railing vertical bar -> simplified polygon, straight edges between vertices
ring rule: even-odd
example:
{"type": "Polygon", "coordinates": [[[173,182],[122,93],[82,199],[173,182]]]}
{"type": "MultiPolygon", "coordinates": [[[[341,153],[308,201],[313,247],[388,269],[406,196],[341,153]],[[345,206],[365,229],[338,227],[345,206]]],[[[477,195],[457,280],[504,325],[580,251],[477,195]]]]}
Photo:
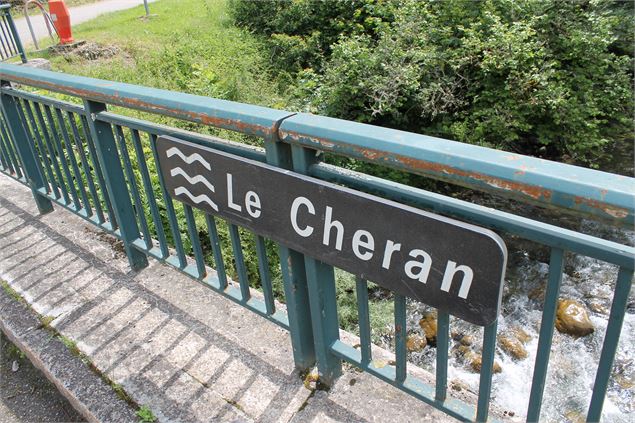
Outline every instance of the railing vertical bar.
{"type": "Polygon", "coordinates": [[[57,159],[57,154],[49,135],[47,124],[45,122],[43,113],[38,103],[33,103],[36,116],[41,129],[45,145],[48,151],[49,160],[51,161],[56,177],[54,179],[54,183],[61,192],[61,196],[65,204],[70,204],[70,200],[64,182],[61,169],[57,159]]]}
{"type": "Polygon", "coordinates": [[[2,21],[3,31],[6,37],[4,40],[6,42],[9,53],[9,56],[13,57],[18,54],[18,49],[16,44],[10,27],[9,22],[8,14],[4,13],[2,17],[2,21]]]}
{"type": "Polygon", "coordinates": [[[183,207],[187,225],[189,237],[191,243],[196,265],[196,278],[201,279],[206,276],[206,271],[204,258],[195,218],[191,206],[183,203],[183,207]]]}
{"type": "Polygon", "coordinates": [[[226,272],[222,255],[222,250],[217,228],[215,218],[209,214],[205,214],[206,222],[212,250],[213,251],[215,268],[217,273],[220,286],[220,290],[224,290],[227,286],[227,279],[226,272]]]}
{"type": "Polygon", "coordinates": [[[618,272],[616,284],[608,322],[606,330],[599,362],[593,387],[593,391],[589,409],[587,416],[587,421],[591,422],[595,422],[600,420],[609,380],[611,376],[615,356],[630,293],[633,279],[633,269],[628,269],[621,267],[618,272]]]}
{"type": "Polygon", "coordinates": [[[16,175],[20,178],[25,176],[23,172],[24,166],[14,144],[14,141],[9,131],[8,126],[4,126],[3,129],[5,136],[6,144],[7,148],[15,166],[16,171],[16,175]]]}
{"type": "Polygon", "coordinates": [[[437,314],[437,329],[436,364],[435,399],[443,403],[446,399],[447,391],[448,360],[449,340],[449,315],[447,312],[439,310],[437,314]]]}
{"type": "Polygon", "coordinates": [[[8,168],[9,165],[8,160],[5,154],[4,147],[4,141],[2,140],[2,136],[0,132],[0,168],[1,166],[3,172],[9,171],[8,172],[12,174],[14,172],[8,168]]]}
{"type": "Polygon", "coordinates": [[[138,219],[144,239],[148,252],[152,247],[152,238],[149,229],[140,195],[128,150],[124,133],[122,127],[119,125],[115,125],[115,138],[117,141],[123,160],[125,174],[127,178],[134,203],[136,215],[138,219]]]}
{"type": "Polygon", "coordinates": [[[4,155],[6,159],[7,164],[9,167],[9,171],[13,174],[18,175],[18,166],[13,157],[12,158],[8,149],[8,145],[10,141],[4,125],[4,118],[2,118],[0,124],[1,128],[0,141],[0,150],[4,155]]]}
{"type": "Polygon", "coordinates": [[[73,143],[71,141],[61,109],[55,108],[56,115],[64,141],[67,153],[75,178],[75,184],[72,179],[69,182],[73,188],[74,193],[76,187],[78,192],[83,204],[79,204],[78,210],[83,207],[87,216],[92,216],[92,211],[88,199],[81,173],[78,166],[73,147],[73,143]]]}
{"type": "Polygon", "coordinates": [[[48,192],[49,182],[41,161],[42,153],[40,150],[34,134],[37,133],[37,128],[32,128],[27,120],[25,112],[25,105],[24,100],[16,98],[15,100],[19,117],[22,122],[28,142],[32,145],[34,154],[35,164],[43,180],[44,187],[47,188],[47,194],[48,192]]]}
{"type": "MultiPolygon", "coordinates": [[[[157,172],[158,177],[163,199],[168,217],[168,221],[172,235],[177,256],[178,263],[176,265],[178,268],[183,269],[187,266],[187,261],[180,232],[173,202],[165,187],[165,183],[161,172],[157,172]]],[[[159,162],[158,153],[156,147],[156,142],[157,138],[155,134],[148,133],[150,144],[155,162],[157,165],[159,162]]]]}
{"type": "Polygon", "coordinates": [[[42,138],[41,130],[38,126],[32,109],[31,102],[24,100],[24,106],[26,111],[34,133],[38,148],[44,164],[44,168],[48,176],[48,180],[50,191],[53,195],[54,198],[59,199],[61,195],[57,186],[50,157],[49,156],[50,154],[47,149],[42,138]]]}
{"type": "Polygon", "coordinates": [[[12,174],[12,170],[10,170],[8,166],[8,162],[4,153],[3,147],[2,145],[2,141],[0,141],[0,170],[5,173],[12,174]]]}
{"type": "Polygon", "coordinates": [[[94,141],[91,136],[86,116],[82,115],[80,116],[82,131],[85,138],[92,164],[96,175],[99,188],[100,188],[102,200],[105,207],[112,230],[118,229],[118,223],[108,194],[107,187],[100,161],[95,148],[94,141]]]}
{"type": "Polygon", "coordinates": [[[396,368],[396,382],[400,384],[405,381],[407,372],[407,359],[406,336],[407,332],[406,309],[406,298],[402,295],[394,294],[394,313],[395,335],[395,346],[396,368]]]}
{"type": "MultiPolygon", "coordinates": [[[[316,358],[314,337],[308,293],[308,285],[304,255],[279,244],[278,249],[287,312],[295,366],[299,370],[304,371],[314,366],[316,358]]],[[[291,146],[279,141],[277,128],[281,121],[273,125],[274,129],[264,138],[267,163],[283,169],[293,169],[291,146]]]]}
{"type": "Polygon", "coordinates": [[[267,256],[265,240],[262,236],[255,235],[256,250],[258,261],[259,272],[261,280],[266,309],[266,313],[270,315],[275,312],[275,303],[273,294],[273,290],[269,268],[269,261],[267,256]]]}
{"type": "Polygon", "coordinates": [[[249,282],[248,280],[247,271],[244,260],[239,231],[238,227],[233,224],[229,224],[229,230],[230,238],[234,255],[236,269],[239,282],[242,300],[245,301],[249,300],[250,296],[249,282]]]}
{"type": "MultiPolygon", "coordinates": [[[[67,114],[71,127],[76,148],[77,148],[84,173],[93,202],[98,221],[100,224],[105,222],[105,218],[103,212],[101,204],[96,188],[93,176],[84,147],[78,128],[75,116],[72,112],[68,111],[67,114]]],[[[90,205],[90,202],[86,203],[90,205]]]]}
{"type": "Polygon", "coordinates": [[[372,359],[371,340],[371,332],[370,321],[369,304],[368,285],[366,280],[358,277],[356,279],[356,292],[358,315],[360,339],[361,361],[362,366],[368,365],[372,359]]]}
{"type": "Polygon", "coordinates": [[[13,27],[12,29],[12,18],[9,12],[2,15],[2,18],[4,26],[3,31],[5,30],[9,34],[6,40],[8,45],[11,56],[21,55],[23,53],[22,48],[19,47],[17,39],[19,36],[13,27]]]}
{"type": "MultiPolygon", "coordinates": [[[[337,301],[334,270],[332,266],[309,256],[304,256],[306,276],[315,349],[320,379],[327,385],[332,385],[342,372],[341,359],[333,353],[332,346],[339,338],[339,323],[337,311],[337,301]]],[[[297,173],[308,174],[310,168],[317,160],[316,150],[306,149],[295,145],[291,147],[293,168],[297,173]]]]}
{"type": "Polygon", "coordinates": [[[90,119],[88,124],[95,143],[96,150],[102,164],[109,195],[119,224],[119,234],[125,249],[129,264],[132,270],[138,270],[148,265],[147,255],[133,247],[133,243],[140,237],[140,231],[136,220],[133,214],[133,208],[117,148],[115,137],[111,125],[100,121],[96,118],[99,113],[107,111],[107,104],[88,100],[84,100],[84,107],[90,119]]]}
{"type": "Polygon", "coordinates": [[[44,105],[44,109],[47,120],[49,123],[49,128],[51,132],[54,146],[63,172],[60,183],[64,187],[64,191],[67,193],[65,197],[68,206],[72,206],[68,195],[69,192],[73,200],[73,207],[78,210],[77,206],[79,202],[78,196],[74,189],[72,179],[61,143],[56,127],[50,107],[48,105],[44,105]]]}
{"type": "Polygon", "coordinates": [[[0,35],[0,39],[5,60],[14,56],[10,49],[10,45],[8,43],[8,35],[6,26],[5,13],[2,14],[2,19],[0,23],[0,27],[3,35],[0,35]]]}
{"type": "MultiPolygon", "coordinates": [[[[21,106],[18,100],[0,91],[0,102],[3,116],[15,143],[15,147],[21,160],[26,182],[30,188],[37,207],[40,214],[47,213],[53,211],[52,203],[46,195],[42,194],[40,190],[46,188],[44,179],[42,175],[40,167],[36,165],[37,161],[35,151],[35,147],[29,139],[23,113],[21,115],[21,106]]],[[[9,85],[7,81],[0,81],[1,89],[9,85]]]]}
{"type": "Polygon", "coordinates": [[[540,420],[540,414],[552,341],[554,329],[558,299],[562,277],[564,262],[564,250],[552,247],[551,251],[549,267],[549,273],[545,295],[539,338],[538,346],[535,363],[527,415],[527,422],[533,422],[540,420]]]}
{"type": "Polygon", "coordinates": [[[138,165],[145,191],[147,200],[149,205],[162,257],[166,259],[169,255],[168,246],[164,228],[158,209],[151,180],[148,169],[138,130],[132,130],[132,138],[138,165]]]}
{"type": "Polygon", "coordinates": [[[484,327],[483,345],[479,383],[479,388],[477,405],[476,418],[476,422],[486,422],[488,418],[491,393],[493,370],[495,356],[497,324],[497,319],[494,322],[484,327]]]}
{"type": "Polygon", "coordinates": [[[17,52],[20,56],[23,63],[27,63],[27,59],[24,47],[20,38],[20,36],[12,16],[8,11],[6,15],[8,22],[9,28],[13,36],[13,40],[17,50],[17,52]]]}

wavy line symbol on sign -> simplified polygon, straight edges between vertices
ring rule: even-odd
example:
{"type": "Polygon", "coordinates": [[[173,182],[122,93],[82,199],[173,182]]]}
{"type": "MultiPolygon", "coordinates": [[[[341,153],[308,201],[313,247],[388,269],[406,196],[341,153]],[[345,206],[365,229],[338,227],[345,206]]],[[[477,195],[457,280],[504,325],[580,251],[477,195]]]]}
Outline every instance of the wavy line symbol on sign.
{"type": "Polygon", "coordinates": [[[176,196],[180,195],[184,195],[190,198],[190,200],[197,204],[203,203],[204,202],[208,204],[216,211],[218,211],[218,207],[207,195],[203,194],[195,196],[186,188],[181,186],[176,188],[174,192],[176,196]]]}
{"type": "Polygon", "coordinates": [[[181,167],[176,167],[170,171],[171,176],[183,176],[190,184],[194,185],[198,183],[204,184],[211,192],[215,192],[215,188],[206,178],[201,175],[197,175],[193,177],[189,176],[181,167]]]}
{"type": "Polygon", "coordinates": [[[211,166],[200,154],[196,153],[190,154],[192,155],[187,156],[176,147],[172,147],[165,152],[168,158],[176,155],[182,159],[185,163],[190,164],[197,162],[201,163],[207,170],[211,170],[211,166]]]}

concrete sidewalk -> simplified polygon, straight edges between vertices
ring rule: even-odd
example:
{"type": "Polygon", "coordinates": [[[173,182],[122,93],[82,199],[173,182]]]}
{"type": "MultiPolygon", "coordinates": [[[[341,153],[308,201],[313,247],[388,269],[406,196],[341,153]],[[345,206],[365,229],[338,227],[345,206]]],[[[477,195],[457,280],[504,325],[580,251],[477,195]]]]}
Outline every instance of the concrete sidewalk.
{"type": "Polygon", "coordinates": [[[52,326],[65,336],[72,339],[100,371],[122,386],[137,403],[149,406],[160,421],[181,422],[220,421],[300,422],[311,421],[364,421],[435,422],[453,420],[444,414],[368,375],[348,369],[329,392],[308,390],[294,369],[289,334],[272,323],[235,304],[174,270],[155,261],[141,272],[131,272],[115,241],[60,207],[50,214],[38,216],[29,189],[5,176],[0,174],[0,276],[25,298],[39,314],[53,317],[52,326]]]}
{"type": "MultiPolygon", "coordinates": [[[[76,25],[88,21],[106,13],[132,8],[144,4],[143,0],[100,0],[99,2],[69,8],[71,19],[71,24],[76,25]]],[[[38,40],[48,36],[48,32],[45,24],[44,19],[39,11],[33,11],[30,15],[35,35],[38,40]]],[[[15,19],[16,28],[25,47],[34,44],[25,18],[15,19]]],[[[148,0],[149,4],[157,0],[148,0]]]]}

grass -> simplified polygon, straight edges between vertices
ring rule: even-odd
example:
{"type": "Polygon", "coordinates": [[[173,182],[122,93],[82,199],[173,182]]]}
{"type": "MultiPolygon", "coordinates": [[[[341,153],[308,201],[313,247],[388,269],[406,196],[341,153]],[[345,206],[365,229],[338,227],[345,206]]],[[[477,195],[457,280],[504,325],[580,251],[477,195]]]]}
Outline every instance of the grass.
{"type": "Polygon", "coordinates": [[[6,343],[8,344],[6,348],[6,352],[9,358],[15,360],[20,361],[26,358],[26,354],[16,346],[10,342],[6,343]]]}
{"type": "Polygon", "coordinates": [[[5,281],[0,279],[0,285],[5,292],[11,297],[15,300],[22,303],[26,303],[23,297],[16,291],[5,281]]]}
{"type": "MultiPolygon", "coordinates": [[[[103,15],[97,19],[74,27],[74,39],[83,40],[105,46],[115,46],[122,51],[115,56],[89,60],[77,55],[51,55],[45,52],[38,55],[50,59],[54,69],[67,73],[223,99],[283,109],[287,104],[285,98],[279,94],[278,85],[271,77],[270,62],[265,49],[252,34],[233,25],[228,13],[226,0],[162,0],[152,4],[152,13],[157,15],[148,20],[139,18],[144,14],[143,6],[103,15]]],[[[185,122],[153,115],[151,119],[156,122],[223,136],[245,142],[245,137],[235,137],[228,131],[219,131],[185,122]]],[[[128,110],[116,110],[121,113],[148,119],[148,115],[128,110]]]]}
{"type": "Polygon", "coordinates": [[[141,407],[140,407],[136,414],[139,418],[139,422],[144,423],[151,423],[156,421],[157,419],[152,412],[147,406],[143,406],[141,407]]]}
{"type": "Polygon", "coordinates": [[[51,327],[51,325],[52,321],[56,318],[53,316],[41,316],[40,319],[41,325],[43,328],[50,329],[51,327]]]}
{"type": "Polygon", "coordinates": [[[81,351],[78,347],[76,342],[73,340],[69,338],[59,334],[59,338],[61,342],[65,345],[74,356],[80,357],[83,359],[87,358],[86,357],[81,351]]]}

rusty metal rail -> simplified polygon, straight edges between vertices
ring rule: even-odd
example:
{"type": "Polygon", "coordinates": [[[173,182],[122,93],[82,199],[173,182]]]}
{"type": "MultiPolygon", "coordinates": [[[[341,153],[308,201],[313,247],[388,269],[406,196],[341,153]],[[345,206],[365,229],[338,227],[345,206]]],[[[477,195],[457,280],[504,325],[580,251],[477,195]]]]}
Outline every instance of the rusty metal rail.
{"type": "Polygon", "coordinates": [[[275,135],[284,142],[355,158],[379,164],[472,188],[610,222],[623,227],[633,227],[635,223],[635,179],[627,177],[453,141],[320,116],[292,113],[250,105],[143,87],[45,71],[27,70],[7,66],[2,68],[0,78],[31,86],[78,96],[87,99],[192,121],[262,137],[275,135]]]}

